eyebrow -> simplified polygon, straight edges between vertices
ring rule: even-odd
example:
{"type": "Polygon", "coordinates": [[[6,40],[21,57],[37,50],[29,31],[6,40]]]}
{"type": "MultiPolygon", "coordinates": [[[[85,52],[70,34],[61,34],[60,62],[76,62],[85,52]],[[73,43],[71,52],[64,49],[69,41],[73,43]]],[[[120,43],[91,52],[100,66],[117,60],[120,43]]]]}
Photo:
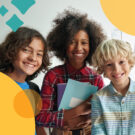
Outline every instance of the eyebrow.
{"type": "Polygon", "coordinates": [[[89,39],[80,39],[83,40],[89,41],[89,39]]]}
{"type": "MultiPolygon", "coordinates": [[[[81,39],[81,41],[88,41],[89,43],[89,39],[81,39]]],[[[76,39],[72,39],[71,41],[76,41],[76,39]]]]}

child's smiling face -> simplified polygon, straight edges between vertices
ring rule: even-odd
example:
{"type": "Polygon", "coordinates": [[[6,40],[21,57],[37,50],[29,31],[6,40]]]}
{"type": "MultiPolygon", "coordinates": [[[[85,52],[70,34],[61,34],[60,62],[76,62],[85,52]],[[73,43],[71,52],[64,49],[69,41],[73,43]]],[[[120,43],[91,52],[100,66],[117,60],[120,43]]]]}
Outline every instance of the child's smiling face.
{"type": "Polygon", "coordinates": [[[84,62],[89,53],[89,39],[88,35],[85,31],[81,30],[74,36],[74,37],[70,44],[68,46],[66,54],[67,53],[68,60],[71,65],[75,68],[77,69],[81,68],[84,64],[84,62]]]}
{"type": "Polygon", "coordinates": [[[27,46],[24,48],[23,48],[18,52],[17,57],[13,64],[14,68],[13,74],[17,75],[19,77],[23,76],[27,77],[27,75],[31,75],[37,71],[40,67],[42,63],[43,56],[44,50],[44,46],[43,42],[39,39],[37,38],[33,38],[32,42],[27,46]]]}
{"type": "Polygon", "coordinates": [[[131,66],[128,61],[127,58],[118,56],[112,59],[113,60],[109,60],[105,63],[104,70],[105,76],[111,80],[115,88],[122,87],[126,87],[129,83],[129,75],[131,68],[131,66]]]}

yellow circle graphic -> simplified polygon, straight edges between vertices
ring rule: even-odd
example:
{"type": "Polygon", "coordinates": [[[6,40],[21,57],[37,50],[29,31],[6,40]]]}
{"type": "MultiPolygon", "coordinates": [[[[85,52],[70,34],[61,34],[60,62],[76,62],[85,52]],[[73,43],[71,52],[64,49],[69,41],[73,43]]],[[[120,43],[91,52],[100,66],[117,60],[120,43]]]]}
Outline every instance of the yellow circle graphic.
{"type": "Polygon", "coordinates": [[[17,113],[21,116],[25,118],[28,118],[36,116],[38,114],[39,114],[40,111],[42,107],[42,101],[40,96],[36,91],[29,89],[26,90],[18,92],[14,99],[14,108],[17,113]]]}
{"type": "Polygon", "coordinates": [[[107,17],[111,22],[113,24],[120,30],[127,33],[131,35],[135,35],[135,0],[100,0],[101,5],[104,12],[107,17]]]}
{"type": "MultiPolygon", "coordinates": [[[[32,116],[34,117],[23,117],[17,113],[16,112],[14,108],[15,98],[17,94],[22,92],[23,90],[10,78],[6,75],[2,73],[0,73],[0,92],[1,90],[0,99],[0,108],[1,106],[0,113],[0,134],[3,135],[34,135],[35,133],[35,120],[34,113],[32,116]]],[[[30,108],[30,103],[28,99],[24,102],[28,105],[29,105],[30,108]],[[27,101],[28,103],[26,103],[27,101]]],[[[19,104],[23,109],[23,101],[19,104]]],[[[33,111],[29,112],[32,113],[32,112],[33,111]]]]}

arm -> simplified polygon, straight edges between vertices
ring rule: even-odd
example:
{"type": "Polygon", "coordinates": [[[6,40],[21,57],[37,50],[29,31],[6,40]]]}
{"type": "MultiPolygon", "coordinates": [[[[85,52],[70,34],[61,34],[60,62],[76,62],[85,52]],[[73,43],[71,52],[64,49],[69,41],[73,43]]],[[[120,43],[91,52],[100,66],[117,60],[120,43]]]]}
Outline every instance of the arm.
{"type": "Polygon", "coordinates": [[[76,107],[72,109],[68,110],[64,110],[64,121],[63,119],[64,123],[64,127],[67,127],[69,131],[70,130],[81,129],[85,127],[86,127],[91,124],[90,116],[91,110],[91,106],[89,100],[87,100],[85,101],[76,107]]]}
{"type": "MultiPolygon", "coordinates": [[[[47,133],[45,131],[44,127],[38,127],[36,124],[36,131],[37,135],[47,135],[47,133]]],[[[40,94],[40,91],[38,85],[36,85],[36,84],[32,82],[28,82],[28,83],[30,87],[30,89],[34,90],[35,91],[39,94],[40,94]]],[[[38,102],[36,97],[35,98],[35,102],[37,106],[37,102],[38,102]]]]}
{"type": "Polygon", "coordinates": [[[88,103],[88,101],[83,103],[80,105],[74,108],[69,110],[65,110],[57,111],[56,104],[57,106],[56,96],[57,96],[55,88],[57,82],[56,81],[56,77],[54,74],[54,72],[48,72],[45,77],[44,79],[43,86],[41,91],[42,103],[42,108],[39,115],[36,117],[36,121],[39,126],[51,127],[64,128],[74,129],[78,129],[84,126],[85,126],[90,123],[90,117],[88,117],[88,116],[90,112],[90,103],[88,103]]]}
{"type": "Polygon", "coordinates": [[[97,95],[94,95],[91,102],[92,104],[92,135],[107,135],[106,132],[105,125],[104,127],[103,113],[101,104],[99,99],[97,95]]]}
{"type": "Polygon", "coordinates": [[[37,135],[47,135],[46,131],[45,131],[44,127],[40,127],[36,126],[36,129],[37,135]]]}
{"type": "MultiPolygon", "coordinates": [[[[68,112],[70,110],[65,110],[67,111],[67,114],[67,116],[65,111],[64,116],[64,125],[67,124],[72,130],[76,128],[76,129],[80,129],[78,127],[82,128],[84,127],[88,127],[86,126],[91,125],[91,116],[90,118],[91,109],[90,102],[89,104],[90,98],[89,100],[82,104],[72,109],[74,109],[73,113],[74,111],[74,113],[77,112],[76,115],[77,116],[72,117],[72,120],[71,118],[70,120],[71,116],[72,115],[68,114],[69,113],[71,112],[68,112]],[[71,127],[69,126],[71,125],[71,127]],[[73,120],[75,121],[72,121],[73,120]],[[70,125],[69,124],[70,122],[70,125]]],[[[93,80],[92,78],[92,84],[99,87],[98,88],[98,89],[102,88],[104,85],[104,83],[102,77],[96,74],[94,78],[93,80]]]]}
{"type": "Polygon", "coordinates": [[[38,85],[32,82],[28,82],[30,89],[31,89],[35,91],[39,94],[40,94],[40,91],[38,85]]]}
{"type": "Polygon", "coordinates": [[[57,108],[56,103],[56,92],[54,88],[56,80],[55,74],[51,71],[47,73],[44,79],[41,92],[42,104],[42,108],[39,115],[38,114],[36,118],[36,122],[39,126],[52,127],[57,127],[59,128],[63,126],[63,110],[61,111],[57,111],[56,106],[57,108]]]}

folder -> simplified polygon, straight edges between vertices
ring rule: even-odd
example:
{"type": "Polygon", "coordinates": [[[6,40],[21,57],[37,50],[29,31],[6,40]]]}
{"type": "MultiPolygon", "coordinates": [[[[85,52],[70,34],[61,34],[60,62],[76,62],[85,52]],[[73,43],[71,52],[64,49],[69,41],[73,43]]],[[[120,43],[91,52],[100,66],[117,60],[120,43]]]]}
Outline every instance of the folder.
{"type": "MultiPolygon", "coordinates": [[[[90,84],[91,83],[85,82],[80,82],[75,80],[69,79],[67,83],[68,84],[63,84],[64,86],[63,87],[65,87],[65,89],[63,88],[63,89],[61,92],[57,86],[58,90],[58,96],[60,98],[61,97],[63,98],[59,99],[59,104],[58,109],[58,110],[65,109],[70,109],[75,107],[84,101],[93,94],[97,91],[98,87],[90,84]]],[[[58,86],[62,85],[62,84],[58,84],[60,85],[58,86]]]]}
{"type": "Polygon", "coordinates": [[[60,103],[64,93],[67,83],[60,83],[58,84],[57,85],[57,107],[59,107],[60,103]]]}

